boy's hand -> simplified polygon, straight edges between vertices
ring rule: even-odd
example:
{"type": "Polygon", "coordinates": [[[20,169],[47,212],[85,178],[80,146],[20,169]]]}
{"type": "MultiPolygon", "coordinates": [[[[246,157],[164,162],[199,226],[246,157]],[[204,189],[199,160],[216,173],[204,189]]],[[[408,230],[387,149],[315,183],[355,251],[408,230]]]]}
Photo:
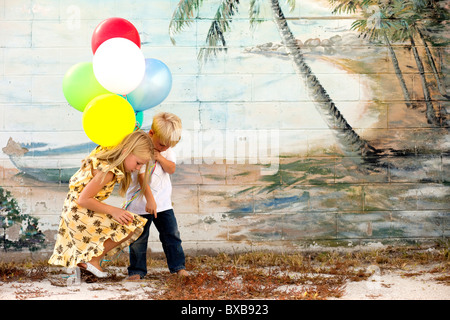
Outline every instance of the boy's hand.
{"type": "Polygon", "coordinates": [[[155,201],[152,197],[152,199],[147,199],[147,202],[145,210],[149,213],[152,214],[154,214],[155,218],[157,218],[157,206],[155,201]]]}
{"type": "Polygon", "coordinates": [[[161,155],[160,151],[159,151],[155,149],[154,152],[154,160],[159,163],[164,171],[169,174],[173,174],[174,173],[176,168],[176,164],[175,163],[171,161],[166,159],[163,155],[161,155]]]}
{"type": "Polygon", "coordinates": [[[154,150],[154,160],[159,162],[160,160],[161,155],[159,151],[155,149],[154,150]]]}

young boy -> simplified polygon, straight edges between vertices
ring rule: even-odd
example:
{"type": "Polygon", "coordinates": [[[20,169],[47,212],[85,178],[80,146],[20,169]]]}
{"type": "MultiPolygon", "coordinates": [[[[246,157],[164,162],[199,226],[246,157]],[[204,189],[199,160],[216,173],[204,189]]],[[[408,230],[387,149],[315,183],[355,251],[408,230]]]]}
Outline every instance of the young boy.
{"type": "Polygon", "coordinates": [[[151,170],[150,185],[146,192],[144,197],[139,197],[139,191],[144,180],[145,170],[133,175],[131,184],[127,191],[126,197],[128,206],[126,210],[141,215],[148,220],[142,234],[135,242],[130,245],[130,264],[128,268],[129,280],[140,280],[147,274],[146,253],[150,226],[153,221],[159,233],[159,237],[163,247],[170,273],[177,273],[180,277],[189,275],[185,269],[185,256],[181,244],[180,234],[178,228],[172,205],[171,197],[172,189],[170,174],[174,174],[176,167],[176,157],[172,148],[178,143],[181,137],[181,120],[174,114],[163,112],[155,115],[149,135],[153,140],[155,165],[151,170]]]}

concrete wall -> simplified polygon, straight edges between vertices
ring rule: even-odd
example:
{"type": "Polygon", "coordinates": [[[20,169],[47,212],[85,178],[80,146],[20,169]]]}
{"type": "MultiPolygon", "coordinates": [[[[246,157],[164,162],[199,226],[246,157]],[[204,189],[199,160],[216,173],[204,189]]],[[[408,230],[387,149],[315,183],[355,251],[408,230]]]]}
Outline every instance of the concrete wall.
{"type": "MultiPolygon", "coordinates": [[[[93,30],[103,19],[119,16],[131,21],[140,32],[144,57],[160,59],[170,68],[173,78],[172,91],[162,104],[144,112],[144,129],[150,127],[152,116],[161,110],[178,114],[183,122],[183,139],[177,147],[178,166],[173,178],[173,202],[185,248],[188,252],[238,250],[268,247],[283,250],[305,244],[348,245],[372,242],[393,243],[430,239],[443,240],[449,236],[449,142],[447,117],[448,95],[439,90],[422,42],[416,33],[414,39],[425,71],[422,79],[410,41],[391,41],[414,107],[408,107],[385,42],[365,39],[350,26],[363,14],[333,14],[328,1],[298,1],[293,12],[283,5],[289,27],[300,45],[305,61],[340,112],[331,116],[320,109],[321,99],[309,93],[307,81],[297,73],[277,30],[270,6],[262,7],[263,22],[250,29],[248,12],[249,1],[242,1],[226,36],[228,51],[203,64],[196,60],[220,1],[205,1],[190,25],[175,36],[176,46],[170,41],[168,27],[178,0],[112,1],[0,0],[0,198],[2,202],[0,238],[2,251],[47,254],[53,249],[61,208],[68,189],[67,179],[93,147],[82,128],[82,114],[67,103],[62,92],[62,80],[67,70],[76,63],[93,60],[90,43],[93,30]],[[364,153],[349,152],[350,140],[344,136],[350,129],[377,152],[364,153]],[[350,125],[342,133],[336,130],[343,118],[350,125]],[[426,101],[423,78],[430,93],[431,101],[426,101]],[[429,121],[430,105],[438,122],[429,121]]],[[[441,17],[420,22],[443,85],[448,84],[448,29],[441,17]]],[[[152,229],[151,246],[154,251],[162,251],[156,230],[152,229]]],[[[107,202],[120,205],[123,200],[114,194],[107,202]]],[[[376,22],[380,9],[372,8],[374,15],[368,17],[376,22]]]]}

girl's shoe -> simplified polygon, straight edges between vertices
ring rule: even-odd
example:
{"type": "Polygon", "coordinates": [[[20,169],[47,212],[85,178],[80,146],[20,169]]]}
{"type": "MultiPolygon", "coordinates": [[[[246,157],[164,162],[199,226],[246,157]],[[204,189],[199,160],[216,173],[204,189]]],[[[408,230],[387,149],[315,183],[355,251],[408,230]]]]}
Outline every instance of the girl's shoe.
{"type": "Polygon", "coordinates": [[[85,263],[86,267],[84,269],[81,265],[80,267],[96,276],[96,277],[100,278],[104,278],[108,277],[108,273],[107,272],[103,272],[99,270],[91,264],[88,262],[85,263]]]}

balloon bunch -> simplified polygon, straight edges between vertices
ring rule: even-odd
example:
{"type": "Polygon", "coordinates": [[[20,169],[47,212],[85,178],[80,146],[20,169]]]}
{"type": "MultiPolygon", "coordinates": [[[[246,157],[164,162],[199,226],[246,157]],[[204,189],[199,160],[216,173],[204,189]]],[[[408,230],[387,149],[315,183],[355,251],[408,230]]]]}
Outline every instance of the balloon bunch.
{"type": "Polygon", "coordinates": [[[66,99],[71,106],[83,113],[82,123],[86,135],[94,142],[103,146],[114,146],[135,129],[136,121],[141,125],[143,120],[143,111],[158,105],[168,96],[172,86],[172,77],[169,69],[162,61],[155,59],[145,59],[141,49],[141,43],[139,33],[132,23],[122,18],[115,17],[104,20],[95,28],[91,42],[93,57],[92,62],[81,62],[71,67],[66,73],[63,79],[63,92],[66,99]]]}

